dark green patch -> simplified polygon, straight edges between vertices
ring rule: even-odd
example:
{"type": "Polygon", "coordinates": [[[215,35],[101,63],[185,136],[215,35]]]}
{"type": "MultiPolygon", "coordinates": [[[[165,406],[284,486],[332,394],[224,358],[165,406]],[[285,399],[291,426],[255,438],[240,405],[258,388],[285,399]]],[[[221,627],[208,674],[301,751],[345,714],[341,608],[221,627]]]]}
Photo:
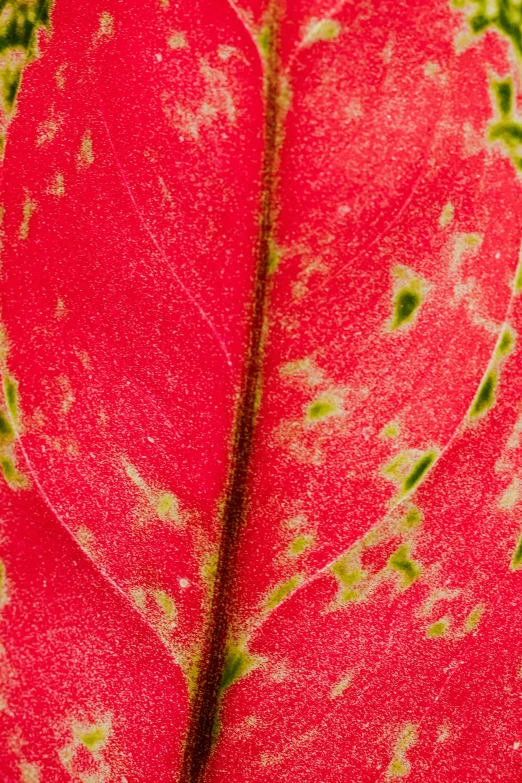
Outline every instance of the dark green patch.
{"type": "Polygon", "coordinates": [[[50,23],[50,15],[52,0],[0,0],[0,54],[9,57],[10,52],[23,52],[25,56],[24,61],[18,65],[13,64],[4,66],[1,76],[4,107],[8,114],[12,111],[17,93],[19,88],[24,65],[34,57],[36,52],[36,37],[38,28],[43,27],[48,28],[50,23]]]}
{"type": "Polygon", "coordinates": [[[517,54],[522,57],[522,8],[515,0],[497,0],[497,2],[490,2],[490,0],[471,0],[471,4],[476,8],[475,12],[469,19],[470,27],[475,34],[480,34],[490,27],[494,27],[509,38],[513,45],[517,54]]]}
{"type": "Polygon", "coordinates": [[[3,412],[0,411],[0,440],[4,441],[8,441],[14,439],[14,433],[10,423],[8,419],[3,412]]]}
{"type": "Polygon", "coordinates": [[[1,72],[0,76],[1,80],[3,104],[7,113],[12,113],[13,108],[20,84],[22,75],[22,66],[11,68],[6,66],[1,72]]]}
{"type": "Polygon", "coordinates": [[[308,407],[307,413],[307,417],[312,420],[319,420],[332,415],[338,412],[338,407],[334,400],[326,398],[319,398],[308,407]]]}
{"type": "Polygon", "coordinates": [[[399,547],[388,559],[388,566],[401,575],[401,589],[407,589],[420,576],[421,569],[418,563],[411,559],[408,545],[406,544],[399,547]]]}
{"type": "Polygon", "coordinates": [[[498,346],[497,351],[500,356],[504,356],[508,354],[512,349],[514,345],[515,340],[513,332],[509,328],[505,328],[501,336],[498,346]]]}
{"type": "Polygon", "coordinates": [[[420,294],[410,289],[403,289],[397,293],[395,301],[395,310],[392,328],[396,329],[411,321],[415,313],[422,301],[420,294]]]}
{"type": "Polygon", "coordinates": [[[403,483],[403,492],[410,492],[415,486],[417,486],[434,462],[437,455],[433,450],[424,454],[418,462],[414,466],[410,473],[406,477],[403,483]]]}
{"type": "Polygon", "coordinates": [[[6,373],[3,377],[3,387],[4,395],[7,406],[12,418],[16,423],[19,419],[18,400],[18,386],[16,381],[6,373]]]}
{"type": "Polygon", "coordinates": [[[279,585],[272,591],[265,604],[265,610],[269,611],[273,609],[277,606],[301,583],[302,579],[301,575],[296,575],[287,581],[279,585]]]}
{"type": "Polygon", "coordinates": [[[513,84],[511,78],[508,78],[492,82],[492,86],[496,104],[500,113],[503,118],[508,118],[511,114],[513,106],[513,84]]]}
{"type": "MultiPolygon", "coordinates": [[[[522,57],[522,8],[516,0],[471,0],[469,5],[475,8],[475,12],[467,18],[472,32],[477,35],[481,34],[489,28],[495,28],[510,41],[518,57],[522,57]]],[[[522,138],[522,125],[510,119],[516,102],[512,81],[508,78],[492,83],[493,92],[498,112],[504,121],[491,125],[489,137],[492,141],[499,140],[505,147],[515,167],[522,171],[522,156],[519,148],[522,138]]],[[[465,3],[453,0],[453,4],[457,7],[464,7],[465,3]]]]}
{"type": "Polygon", "coordinates": [[[7,483],[11,485],[16,485],[20,486],[23,485],[23,478],[18,472],[12,459],[6,456],[2,456],[0,459],[0,467],[3,476],[7,483]]]}
{"type": "Polygon", "coordinates": [[[221,678],[220,687],[221,694],[228,688],[252,670],[255,665],[255,660],[242,647],[231,645],[228,649],[221,678]]]}
{"type": "Polygon", "coordinates": [[[492,407],[495,401],[495,391],[497,380],[496,375],[494,371],[490,371],[483,380],[480,386],[472,406],[470,414],[471,418],[476,418],[484,414],[488,409],[492,407]]]}
{"type": "Polygon", "coordinates": [[[515,551],[513,554],[511,562],[511,570],[517,570],[522,564],[522,535],[518,541],[515,551]]]}

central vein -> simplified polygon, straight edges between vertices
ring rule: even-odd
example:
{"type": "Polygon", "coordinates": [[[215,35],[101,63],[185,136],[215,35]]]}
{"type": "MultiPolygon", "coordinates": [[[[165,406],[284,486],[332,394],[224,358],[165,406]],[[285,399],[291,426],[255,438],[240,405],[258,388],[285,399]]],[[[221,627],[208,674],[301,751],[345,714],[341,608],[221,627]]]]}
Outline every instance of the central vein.
{"type": "Polygon", "coordinates": [[[263,33],[265,122],[260,205],[259,233],[256,251],[256,268],[249,326],[249,335],[242,388],[238,403],[230,463],[222,514],[221,534],[216,571],[211,599],[205,645],[200,660],[200,672],[195,689],[179,783],[202,783],[211,753],[220,703],[221,685],[231,624],[230,599],[234,583],[240,536],[248,506],[248,483],[253,447],[256,412],[261,385],[267,296],[273,243],[275,178],[281,125],[281,86],[278,45],[279,37],[279,16],[274,4],[269,12],[269,21],[263,33]]]}

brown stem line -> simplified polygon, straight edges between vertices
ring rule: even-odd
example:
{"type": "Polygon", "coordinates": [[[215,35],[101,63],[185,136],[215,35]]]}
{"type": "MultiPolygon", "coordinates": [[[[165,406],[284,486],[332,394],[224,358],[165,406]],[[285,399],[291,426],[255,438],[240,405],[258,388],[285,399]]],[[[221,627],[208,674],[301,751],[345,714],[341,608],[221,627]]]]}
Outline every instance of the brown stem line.
{"type": "Polygon", "coordinates": [[[280,125],[280,86],[278,49],[279,17],[274,3],[269,14],[269,23],[265,29],[265,114],[259,232],[256,254],[257,261],[251,310],[249,336],[242,389],[239,399],[225,496],[223,505],[221,535],[204,652],[200,660],[200,671],[193,700],[179,783],[202,783],[212,750],[220,703],[221,683],[231,622],[229,600],[233,589],[240,535],[248,507],[248,482],[253,446],[258,394],[261,386],[266,309],[274,219],[274,197],[280,125]]]}

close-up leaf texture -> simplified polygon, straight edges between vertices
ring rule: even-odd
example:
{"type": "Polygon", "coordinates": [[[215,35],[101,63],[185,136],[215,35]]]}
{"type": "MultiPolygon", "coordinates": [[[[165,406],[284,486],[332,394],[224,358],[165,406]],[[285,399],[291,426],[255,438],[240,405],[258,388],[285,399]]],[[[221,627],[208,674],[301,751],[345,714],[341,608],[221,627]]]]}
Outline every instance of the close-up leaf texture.
{"type": "Polygon", "coordinates": [[[519,783],[522,778],[522,267],[522,4],[518,0],[32,0],[0,0],[0,374],[0,783],[352,783],[519,783]]]}

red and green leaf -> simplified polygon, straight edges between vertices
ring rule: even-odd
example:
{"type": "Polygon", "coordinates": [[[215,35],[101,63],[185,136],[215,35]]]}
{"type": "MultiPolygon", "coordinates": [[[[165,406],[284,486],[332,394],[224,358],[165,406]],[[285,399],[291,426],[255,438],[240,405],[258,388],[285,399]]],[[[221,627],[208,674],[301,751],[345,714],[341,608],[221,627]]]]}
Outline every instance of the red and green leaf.
{"type": "Polygon", "coordinates": [[[2,496],[0,769],[7,781],[143,782],[356,780],[515,781],[520,775],[522,642],[518,633],[521,397],[519,272],[522,125],[518,113],[522,18],[515,2],[448,4],[440,0],[272,4],[171,0],[54,0],[50,31],[35,39],[49,18],[36,2],[4,4],[5,40],[28,66],[10,126],[2,174],[2,370],[5,401],[0,419],[2,496]],[[24,45],[8,31],[25,13],[24,45]]]}

